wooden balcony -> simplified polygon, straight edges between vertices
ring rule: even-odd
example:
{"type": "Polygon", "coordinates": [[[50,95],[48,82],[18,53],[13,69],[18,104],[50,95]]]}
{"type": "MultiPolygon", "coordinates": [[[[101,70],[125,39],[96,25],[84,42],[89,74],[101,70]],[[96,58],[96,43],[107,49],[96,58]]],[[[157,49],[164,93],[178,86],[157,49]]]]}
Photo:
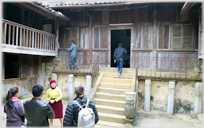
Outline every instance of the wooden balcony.
{"type": "Polygon", "coordinates": [[[56,42],[56,35],[43,31],[39,30],[20,24],[16,23],[6,20],[2,20],[2,31],[3,29],[2,38],[2,52],[12,53],[25,54],[37,55],[48,56],[56,56],[58,52],[58,46],[56,42]]]}

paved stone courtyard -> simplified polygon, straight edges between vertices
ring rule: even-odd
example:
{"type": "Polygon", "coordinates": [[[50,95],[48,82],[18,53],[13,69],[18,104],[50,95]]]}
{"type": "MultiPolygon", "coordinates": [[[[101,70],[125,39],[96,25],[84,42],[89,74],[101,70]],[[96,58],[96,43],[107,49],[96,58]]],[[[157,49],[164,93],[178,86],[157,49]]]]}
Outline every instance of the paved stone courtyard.
{"type": "MultiPolygon", "coordinates": [[[[160,127],[179,127],[177,128],[184,127],[188,127],[192,128],[203,127],[201,122],[196,118],[192,118],[190,115],[179,113],[177,113],[173,115],[168,115],[167,112],[165,112],[154,110],[149,111],[151,112],[146,112],[142,110],[139,110],[135,119],[134,118],[133,127],[160,127]]],[[[1,122],[2,120],[1,127],[5,127],[6,125],[6,121],[5,117],[6,117],[5,113],[3,113],[2,112],[1,122]]],[[[54,119],[53,126],[54,127],[60,127],[60,123],[58,119],[54,119]]],[[[67,100],[63,100],[63,113],[64,115],[68,102],[67,100]]],[[[32,98],[32,97],[29,96],[19,100],[23,101],[23,102],[32,98]]],[[[43,101],[47,102],[44,95],[42,99],[43,101]]],[[[1,110],[3,112],[3,105],[2,103],[1,110]]],[[[22,127],[24,127],[23,125],[22,127]]]]}
{"type": "Polygon", "coordinates": [[[188,127],[193,128],[199,127],[203,127],[201,122],[196,118],[193,118],[189,115],[188,114],[176,113],[172,115],[168,115],[167,112],[165,112],[154,110],[149,111],[151,112],[146,112],[142,110],[139,110],[135,119],[134,118],[133,126],[136,127],[155,127],[159,128],[168,127],[179,127],[177,128],[186,127],[184,128],[188,127]]]}

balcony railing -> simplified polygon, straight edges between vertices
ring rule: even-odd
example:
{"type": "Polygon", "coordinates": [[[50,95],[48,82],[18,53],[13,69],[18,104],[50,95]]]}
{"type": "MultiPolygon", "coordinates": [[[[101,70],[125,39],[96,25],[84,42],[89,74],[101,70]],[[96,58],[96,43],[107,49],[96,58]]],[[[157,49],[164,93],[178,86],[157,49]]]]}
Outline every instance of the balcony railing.
{"type": "Polygon", "coordinates": [[[136,76],[140,79],[144,79],[149,78],[154,79],[165,80],[175,80],[194,81],[202,81],[202,61],[198,59],[186,58],[178,58],[166,57],[168,58],[161,57],[151,58],[147,58],[143,57],[145,58],[137,58],[137,67],[136,65],[137,71],[136,76]]]}
{"type": "Polygon", "coordinates": [[[84,75],[91,75],[92,77],[92,87],[99,74],[99,56],[90,56],[86,55],[88,56],[78,56],[76,59],[76,64],[78,65],[78,69],[75,68],[73,64],[73,67],[71,71],[70,68],[70,57],[68,56],[56,56],[54,60],[53,61],[53,66],[54,66],[52,71],[53,73],[62,74],[67,74],[84,75]]]}
{"type": "Polygon", "coordinates": [[[55,42],[56,37],[55,35],[47,32],[35,29],[21,24],[16,23],[6,20],[2,20],[3,22],[2,29],[3,27],[2,46],[14,46],[11,48],[24,48],[28,50],[34,49],[46,51],[57,51],[57,47],[56,40],[55,42]]]}

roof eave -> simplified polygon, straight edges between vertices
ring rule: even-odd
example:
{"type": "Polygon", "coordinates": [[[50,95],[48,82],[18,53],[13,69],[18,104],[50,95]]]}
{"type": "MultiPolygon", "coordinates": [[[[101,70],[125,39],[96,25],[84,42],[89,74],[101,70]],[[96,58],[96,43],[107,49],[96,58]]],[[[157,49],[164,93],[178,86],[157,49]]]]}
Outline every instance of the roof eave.
{"type": "Polygon", "coordinates": [[[107,6],[105,7],[110,6],[119,6],[128,5],[139,4],[154,3],[160,3],[158,2],[154,2],[156,1],[152,2],[151,1],[149,2],[128,2],[124,3],[110,4],[100,4],[86,5],[67,5],[53,6],[49,6],[49,7],[54,9],[55,8],[61,8],[59,9],[66,8],[78,8],[93,7],[102,7],[107,6]]]}
{"type": "Polygon", "coordinates": [[[35,4],[36,3],[29,2],[29,4],[45,12],[58,18],[62,20],[69,21],[70,21],[70,18],[61,16],[53,13],[46,9],[42,7],[35,4]]]}
{"type": "Polygon", "coordinates": [[[183,15],[185,13],[191,8],[194,3],[192,2],[185,2],[180,12],[180,15],[183,15]]]}

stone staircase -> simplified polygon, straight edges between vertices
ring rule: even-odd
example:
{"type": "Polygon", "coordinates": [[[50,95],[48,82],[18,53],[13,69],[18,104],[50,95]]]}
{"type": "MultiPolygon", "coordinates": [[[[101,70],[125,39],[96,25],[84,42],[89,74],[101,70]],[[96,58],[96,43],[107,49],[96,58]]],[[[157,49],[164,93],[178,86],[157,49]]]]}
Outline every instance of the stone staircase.
{"type": "Polygon", "coordinates": [[[124,124],[126,123],[125,119],[126,119],[124,110],[125,106],[125,104],[126,96],[124,92],[131,91],[132,87],[133,77],[134,75],[130,73],[122,73],[122,75],[120,77],[117,73],[117,71],[113,73],[109,72],[105,72],[102,77],[98,87],[94,96],[93,100],[96,106],[99,116],[99,121],[96,125],[96,127],[123,127],[127,126],[124,124]]]}

